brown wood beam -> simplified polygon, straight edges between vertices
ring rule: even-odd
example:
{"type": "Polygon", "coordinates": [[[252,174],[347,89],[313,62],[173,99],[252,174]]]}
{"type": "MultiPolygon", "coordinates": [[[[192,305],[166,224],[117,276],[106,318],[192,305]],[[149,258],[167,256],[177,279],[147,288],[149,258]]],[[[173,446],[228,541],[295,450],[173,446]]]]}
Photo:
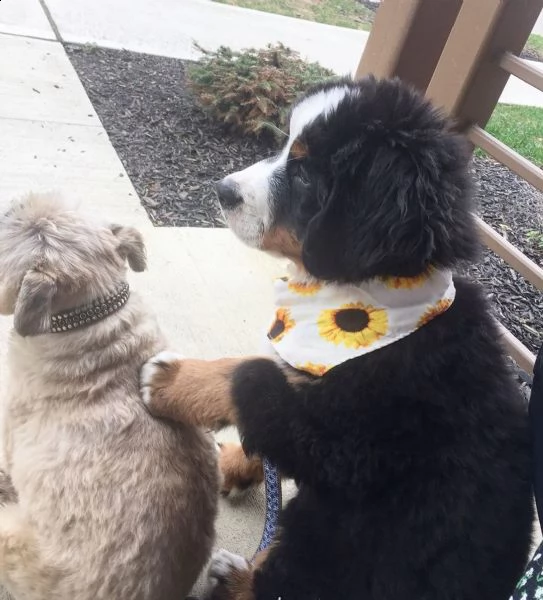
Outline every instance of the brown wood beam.
{"type": "Polygon", "coordinates": [[[539,70],[530,64],[509,52],[506,52],[503,56],[500,62],[500,65],[504,70],[522,80],[543,92],[543,72],[539,70]]]}
{"type": "Polygon", "coordinates": [[[520,54],[543,7],[543,0],[464,0],[455,23],[427,90],[428,97],[458,119],[461,127],[468,127],[473,124],[477,124],[484,128],[494,109],[510,75],[499,65],[506,51],[516,55],[520,54]]]}
{"type": "Polygon", "coordinates": [[[377,12],[374,24],[356,73],[356,79],[371,73],[380,78],[397,76],[412,84],[422,91],[426,90],[463,0],[383,0],[377,12]]]}

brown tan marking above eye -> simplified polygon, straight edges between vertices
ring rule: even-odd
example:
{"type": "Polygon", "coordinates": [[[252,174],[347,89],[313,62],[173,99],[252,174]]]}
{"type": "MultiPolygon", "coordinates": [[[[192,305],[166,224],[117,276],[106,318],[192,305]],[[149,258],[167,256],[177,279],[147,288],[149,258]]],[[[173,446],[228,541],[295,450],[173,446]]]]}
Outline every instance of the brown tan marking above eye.
{"type": "Polygon", "coordinates": [[[293,158],[298,159],[304,158],[308,156],[308,150],[307,145],[298,138],[293,142],[293,143],[290,149],[290,154],[293,158]]]}

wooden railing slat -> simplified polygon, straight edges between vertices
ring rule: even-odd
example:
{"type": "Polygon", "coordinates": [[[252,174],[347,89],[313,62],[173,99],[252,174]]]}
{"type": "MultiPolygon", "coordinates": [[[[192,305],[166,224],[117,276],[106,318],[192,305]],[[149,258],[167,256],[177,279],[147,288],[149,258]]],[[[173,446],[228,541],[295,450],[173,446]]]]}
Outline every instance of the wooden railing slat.
{"type": "Polygon", "coordinates": [[[480,218],[476,217],[480,235],[484,243],[537,288],[543,291],[543,269],[530,259],[480,218]]]}
{"type": "Polygon", "coordinates": [[[532,373],[536,358],[534,354],[525,346],[508,330],[500,324],[500,330],[504,339],[504,344],[509,354],[519,366],[522,369],[527,373],[532,373]]]}
{"type": "Polygon", "coordinates": [[[470,129],[468,136],[471,142],[482,149],[497,160],[509,168],[532,185],[543,192],[543,170],[539,168],[521,155],[479,127],[475,126],[470,129]]]}
{"type": "Polygon", "coordinates": [[[508,73],[515,76],[543,92],[543,72],[530,64],[509,52],[505,52],[500,62],[500,66],[508,73]]]}
{"type": "Polygon", "coordinates": [[[427,89],[427,95],[436,105],[441,107],[451,114],[458,114],[467,91],[471,85],[488,43],[491,38],[504,6],[503,0],[470,0],[463,3],[432,78],[427,89]]]}

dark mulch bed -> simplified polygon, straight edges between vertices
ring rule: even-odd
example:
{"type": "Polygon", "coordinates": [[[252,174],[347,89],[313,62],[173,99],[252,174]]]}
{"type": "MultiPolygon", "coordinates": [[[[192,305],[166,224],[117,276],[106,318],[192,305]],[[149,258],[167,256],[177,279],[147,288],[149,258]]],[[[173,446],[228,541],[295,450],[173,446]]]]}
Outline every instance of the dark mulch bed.
{"type": "Polygon", "coordinates": [[[528,48],[524,48],[524,49],[520,55],[520,58],[539,62],[543,62],[543,57],[541,53],[533,49],[534,48],[526,47],[528,48]]]}
{"type": "Polygon", "coordinates": [[[367,20],[372,24],[373,24],[375,15],[376,12],[379,7],[379,3],[373,2],[370,0],[358,0],[359,4],[360,4],[371,11],[372,12],[368,14],[368,18],[367,20]]]}
{"type": "MultiPolygon", "coordinates": [[[[265,144],[250,140],[243,140],[227,134],[207,117],[197,105],[186,86],[185,63],[178,60],[113,50],[68,46],[67,51],[147,211],[156,225],[222,227],[222,220],[214,199],[213,182],[229,172],[242,168],[269,154],[270,150],[265,144]]],[[[478,200],[482,217],[537,262],[543,258],[527,243],[526,232],[542,226],[543,198],[535,190],[507,169],[491,160],[475,158],[473,163],[475,179],[478,183],[478,200]]],[[[469,273],[487,288],[500,319],[514,334],[535,351],[543,341],[543,296],[490,251],[486,251],[479,264],[468,269],[469,273]]]]}
{"type": "Polygon", "coordinates": [[[155,225],[212,227],[221,225],[223,221],[215,201],[213,182],[230,172],[241,168],[270,153],[266,145],[250,140],[244,140],[227,134],[211,122],[196,104],[186,88],[185,62],[174,59],[93,47],[67,45],[66,49],[91,100],[143,203],[155,225]]]}
{"type": "MultiPolygon", "coordinates": [[[[532,230],[543,230],[543,195],[502,165],[490,159],[473,158],[474,177],[477,183],[477,200],[480,215],[507,239],[538,264],[543,264],[543,253],[527,240],[527,233],[532,230]]],[[[543,294],[506,264],[502,259],[490,251],[486,249],[479,264],[468,269],[469,273],[488,290],[499,318],[507,327],[533,351],[537,351],[543,340],[543,294]]]]}

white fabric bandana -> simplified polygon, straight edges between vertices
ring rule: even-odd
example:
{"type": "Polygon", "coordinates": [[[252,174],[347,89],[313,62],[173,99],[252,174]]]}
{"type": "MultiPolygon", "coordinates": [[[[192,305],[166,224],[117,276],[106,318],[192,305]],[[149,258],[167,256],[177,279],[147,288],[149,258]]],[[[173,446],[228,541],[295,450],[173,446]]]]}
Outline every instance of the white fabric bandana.
{"type": "Polygon", "coordinates": [[[275,284],[276,315],[268,333],[268,337],[274,349],[280,357],[294,368],[320,376],[341,363],[381,348],[402,339],[445,311],[452,305],[455,297],[455,289],[451,272],[430,267],[424,274],[412,278],[394,277],[372,279],[359,285],[324,283],[310,278],[297,276],[277,280],[275,284]]]}

